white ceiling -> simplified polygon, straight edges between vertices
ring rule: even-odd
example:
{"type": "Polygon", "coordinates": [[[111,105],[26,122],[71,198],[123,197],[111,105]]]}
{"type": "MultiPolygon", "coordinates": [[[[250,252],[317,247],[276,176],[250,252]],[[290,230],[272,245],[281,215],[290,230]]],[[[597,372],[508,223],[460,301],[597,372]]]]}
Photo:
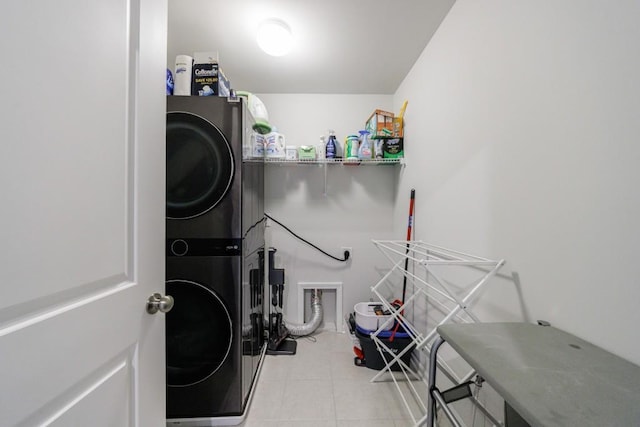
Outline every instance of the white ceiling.
{"type": "Polygon", "coordinates": [[[218,51],[220,65],[234,89],[260,93],[297,93],[390,94],[394,93],[453,4],[455,0],[175,0],[169,0],[168,62],[171,70],[177,54],[191,54],[198,51],[218,51]],[[293,51],[285,57],[272,57],[261,51],[254,40],[258,24],[268,18],[280,18],[289,24],[296,39],[293,51]]]}

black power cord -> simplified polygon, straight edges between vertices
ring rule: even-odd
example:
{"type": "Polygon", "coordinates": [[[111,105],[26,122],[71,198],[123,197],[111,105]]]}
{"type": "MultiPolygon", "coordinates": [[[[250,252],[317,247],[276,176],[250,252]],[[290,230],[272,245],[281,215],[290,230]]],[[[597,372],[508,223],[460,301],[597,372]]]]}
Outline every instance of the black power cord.
{"type": "Polygon", "coordinates": [[[314,248],[325,255],[337,261],[341,262],[345,262],[349,260],[350,256],[350,252],[347,250],[344,251],[343,258],[339,258],[332,255],[323,250],[322,249],[303,238],[298,235],[286,226],[280,222],[269,215],[265,213],[264,216],[279,225],[295,237],[305,243],[314,248]]]}
{"type": "Polygon", "coordinates": [[[250,230],[254,228],[260,224],[261,223],[265,221],[267,219],[264,217],[249,227],[245,233],[244,232],[243,239],[246,238],[250,230]]]}

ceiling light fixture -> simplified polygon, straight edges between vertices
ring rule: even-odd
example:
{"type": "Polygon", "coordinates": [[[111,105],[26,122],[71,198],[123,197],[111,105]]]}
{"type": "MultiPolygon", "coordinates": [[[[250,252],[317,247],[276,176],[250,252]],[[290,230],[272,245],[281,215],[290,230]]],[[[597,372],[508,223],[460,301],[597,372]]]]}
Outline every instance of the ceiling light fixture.
{"type": "Polygon", "coordinates": [[[274,56],[282,56],[287,54],[291,50],[293,43],[293,36],[290,28],[284,21],[276,19],[269,19],[260,24],[257,34],[257,42],[261,49],[268,54],[274,56]]]}

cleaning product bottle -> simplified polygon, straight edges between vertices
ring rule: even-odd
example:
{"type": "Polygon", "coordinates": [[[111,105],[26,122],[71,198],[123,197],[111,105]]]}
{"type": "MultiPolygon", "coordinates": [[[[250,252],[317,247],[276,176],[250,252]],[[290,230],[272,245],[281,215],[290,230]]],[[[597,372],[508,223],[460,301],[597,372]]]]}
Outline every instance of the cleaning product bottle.
{"type": "Polygon", "coordinates": [[[370,132],[366,130],[361,130],[359,131],[361,138],[360,145],[358,151],[358,158],[362,160],[367,160],[372,158],[371,143],[370,145],[369,136],[370,132]]]}
{"type": "Polygon", "coordinates": [[[317,157],[318,160],[323,160],[325,159],[326,151],[326,146],[325,137],[321,134],[320,139],[318,144],[315,148],[315,150],[317,157]]]}
{"type": "Polygon", "coordinates": [[[329,130],[329,137],[326,144],[326,158],[328,159],[332,159],[336,158],[336,153],[337,147],[335,134],[333,130],[329,130]]]}
{"type": "Polygon", "coordinates": [[[374,151],[373,149],[374,154],[373,157],[378,160],[383,159],[383,140],[381,139],[376,139],[373,141],[374,145],[374,151]]]}
{"type": "Polygon", "coordinates": [[[174,87],[174,82],[172,72],[168,69],[167,68],[166,75],[166,95],[173,95],[174,87]]]}

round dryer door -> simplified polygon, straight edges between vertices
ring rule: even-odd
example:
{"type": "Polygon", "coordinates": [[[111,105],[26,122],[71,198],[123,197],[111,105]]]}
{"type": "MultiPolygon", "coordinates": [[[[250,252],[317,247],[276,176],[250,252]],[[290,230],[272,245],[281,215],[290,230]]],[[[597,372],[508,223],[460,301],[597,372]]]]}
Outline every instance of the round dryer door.
{"type": "Polygon", "coordinates": [[[183,112],[168,112],[167,116],[166,139],[166,217],[174,219],[185,219],[195,217],[208,211],[214,207],[223,199],[230,187],[234,176],[234,166],[232,150],[227,140],[222,133],[213,123],[195,114],[183,112]]]}
{"type": "Polygon", "coordinates": [[[171,280],[166,282],[166,292],[174,297],[175,303],[173,308],[166,316],[167,385],[177,387],[193,385],[206,379],[218,371],[229,355],[231,347],[233,334],[231,317],[225,305],[216,293],[200,284],[185,280],[171,280]]]}

